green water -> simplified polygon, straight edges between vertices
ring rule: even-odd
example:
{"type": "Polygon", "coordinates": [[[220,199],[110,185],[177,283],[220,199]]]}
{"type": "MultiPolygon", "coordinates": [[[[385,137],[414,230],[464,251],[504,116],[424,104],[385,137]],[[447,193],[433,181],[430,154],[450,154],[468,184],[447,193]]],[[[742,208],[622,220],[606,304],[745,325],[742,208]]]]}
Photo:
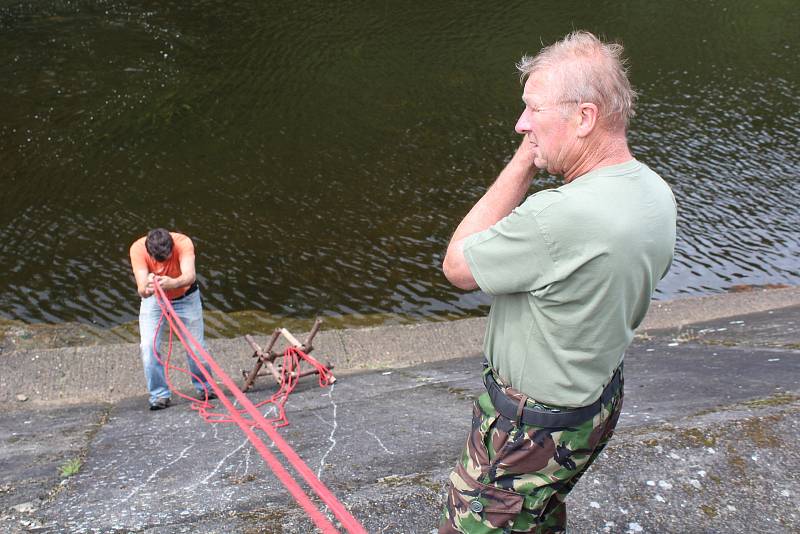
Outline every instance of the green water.
{"type": "MultiPolygon", "coordinates": [[[[746,2],[718,2],[357,2],[0,2],[0,48],[5,51],[0,92],[0,317],[25,323],[79,323],[112,329],[136,320],[138,305],[126,253],[130,243],[156,225],[182,230],[195,240],[202,285],[211,336],[271,328],[281,321],[307,321],[318,315],[339,326],[448,319],[486,313],[488,297],[454,290],[440,274],[441,255],[456,224],[500,170],[518,141],[513,129],[522,102],[514,62],[577,27],[623,41],[630,57],[632,82],[642,95],[629,137],[636,156],[661,173],[673,187],[680,206],[679,239],[674,267],[659,288],[659,299],[724,291],[740,284],[800,284],[800,232],[797,147],[800,128],[800,16],[796,1],[746,2]]],[[[534,188],[556,186],[558,179],[541,175],[534,188]]]]}

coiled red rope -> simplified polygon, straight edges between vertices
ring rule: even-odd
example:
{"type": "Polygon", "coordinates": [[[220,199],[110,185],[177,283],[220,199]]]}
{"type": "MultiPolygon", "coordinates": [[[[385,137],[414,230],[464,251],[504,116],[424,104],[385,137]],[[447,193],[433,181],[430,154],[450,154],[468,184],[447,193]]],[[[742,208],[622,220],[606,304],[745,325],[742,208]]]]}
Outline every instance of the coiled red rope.
{"type": "MultiPolygon", "coordinates": [[[[156,299],[162,311],[162,315],[157,332],[165,318],[170,328],[168,356],[162,361],[156,349],[156,354],[165,369],[170,390],[175,391],[169,380],[170,359],[172,348],[172,333],[176,335],[190,357],[195,361],[203,376],[200,382],[208,382],[226,410],[227,414],[209,412],[211,405],[206,402],[199,402],[176,392],[180,396],[193,401],[192,408],[198,410],[207,422],[234,422],[239,426],[253,446],[318,528],[325,534],[338,532],[332,523],[318,509],[254,430],[258,428],[264,432],[336,517],[349,534],[366,534],[366,530],[319,479],[277,431],[275,426],[285,426],[288,422],[285,415],[284,405],[289,394],[294,388],[299,378],[299,359],[305,359],[320,371],[320,386],[329,384],[330,372],[317,361],[296,348],[290,348],[285,352],[281,387],[271,399],[258,405],[274,402],[278,408],[279,416],[268,420],[262,415],[257,406],[251,402],[194,337],[176,314],[169,300],[157,281],[154,281],[156,299]],[[212,374],[217,376],[243,409],[237,409],[221,387],[213,378],[212,374]],[[203,360],[212,372],[206,370],[203,360]]],[[[172,368],[191,375],[187,369],[172,368]]]]}

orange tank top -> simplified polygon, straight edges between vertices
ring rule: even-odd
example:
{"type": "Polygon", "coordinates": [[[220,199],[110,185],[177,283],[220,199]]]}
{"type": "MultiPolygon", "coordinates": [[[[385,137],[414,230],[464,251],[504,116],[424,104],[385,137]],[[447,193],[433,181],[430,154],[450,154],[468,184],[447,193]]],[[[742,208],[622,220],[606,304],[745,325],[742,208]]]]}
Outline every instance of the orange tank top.
{"type": "MultiPolygon", "coordinates": [[[[130,249],[130,258],[133,271],[146,267],[149,273],[153,273],[159,276],[177,277],[182,274],[180,263],[181,259],[194,255],[194,248],[193,243],[189,237],[183,234],[175,232],[169,232],[173,240],[173,250],[170,258],[163,262],[158,262],[147,252],[145,244],[146,236],[142,237],[134,242],[130,249]]],[[[173,299],[180,297],[191,287],[189,285],[166,291],[167,297],[173,299]]]]}

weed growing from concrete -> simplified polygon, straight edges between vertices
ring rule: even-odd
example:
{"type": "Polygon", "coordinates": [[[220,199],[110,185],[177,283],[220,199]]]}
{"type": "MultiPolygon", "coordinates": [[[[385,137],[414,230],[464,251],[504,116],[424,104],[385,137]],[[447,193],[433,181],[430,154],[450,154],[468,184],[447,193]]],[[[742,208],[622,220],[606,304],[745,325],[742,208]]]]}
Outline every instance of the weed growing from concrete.
{"type": "Polygon", "coordinates": [[[61,478],[68,478],[78,473],[82,465],[83,461],[79,458],[73,458],[64,463],[59,469],[60,474],[61,478]]]}

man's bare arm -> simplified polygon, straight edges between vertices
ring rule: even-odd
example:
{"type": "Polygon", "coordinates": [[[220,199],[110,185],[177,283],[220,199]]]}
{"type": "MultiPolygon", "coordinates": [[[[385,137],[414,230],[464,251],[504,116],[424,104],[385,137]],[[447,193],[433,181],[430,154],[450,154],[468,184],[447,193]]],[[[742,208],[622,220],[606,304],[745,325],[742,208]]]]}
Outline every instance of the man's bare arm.
{"type": "Polygon", "coordinates": [[[529,188],[536,169],[533,162],[533,153],[526,137],[520,145],[512,159],[500,174],[497,179],[483,196],[473,207],[460,223],[451,239],[443,263],[443,271],[447,279],[455,286],[467,290],[476,289],[478,286],[468,266],[463,250],[463,240],[471,235],[489,228],[511,212],[522,200],[529,188]]]}
{"type": "Polygon", "coordinates": [[[183,254],[180,259],[181,275],[177,277],[173,278],[166,276],[162,276],[156,277],[163,290],[174,289],[187,286],[191,284],[196,280],[195,261],[195,254],[183,254]]]}
{"type": "Polygon", "coordinates": [[[142,268],[136,268],[133,270],[137,286],[137,291],[141,298],[145,298],[149,297],[155,292],[152,283],[152,278],[153,278],[146,267],[142,268]]]}

